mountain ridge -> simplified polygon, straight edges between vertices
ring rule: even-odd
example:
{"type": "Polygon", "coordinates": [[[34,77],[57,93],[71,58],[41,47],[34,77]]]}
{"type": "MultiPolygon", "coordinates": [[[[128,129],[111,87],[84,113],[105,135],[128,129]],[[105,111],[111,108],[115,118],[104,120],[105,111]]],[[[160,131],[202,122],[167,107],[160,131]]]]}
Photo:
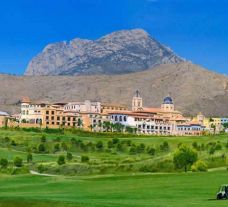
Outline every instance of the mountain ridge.
{"type": "Polygon", "coordinates": [[[117,75],[65,76],[14,76],[0,75],[0,93],[2,94],[0,98],[0,109],[10,112],[18,112],[18,108],[16,108],[16,104],[21,97],[27,96],[34,100],[40,100],[53,102],[58,101],[82,101],[87,99],[96,100],[109,103],[127,104],[130,108],[132,97],[135,91],[139,90],[143,98],[144,106],[148,106],[159,107],[164,97],[169,94],[173,97],[177,110],[183,111],[185,114],[193,116],[199,112],[201,112],[208,116],[228,116],[228,78],[224,76],[205,69],[197,65],[190,63],[183,62],[178,64],[166,64],[157,66],[152,69],[134,73],[117,75]]]}
{"type": "Polygon", "coordinates": [[[184,59],[177,55],[168,47],[162,44],[151,36],[145,31],[141,29],[134,29],[132,30],[122,30],[110,33],[96,40],[91,40],[76,38],[70,41],[65,41],[49,44],[36,56],[30,61],[26,70],[25,75],[79,75],[83,74],[87,75],[96,74],[122,74],[146,70],[161,64],[179,63],[185,61],[184,59]]]}

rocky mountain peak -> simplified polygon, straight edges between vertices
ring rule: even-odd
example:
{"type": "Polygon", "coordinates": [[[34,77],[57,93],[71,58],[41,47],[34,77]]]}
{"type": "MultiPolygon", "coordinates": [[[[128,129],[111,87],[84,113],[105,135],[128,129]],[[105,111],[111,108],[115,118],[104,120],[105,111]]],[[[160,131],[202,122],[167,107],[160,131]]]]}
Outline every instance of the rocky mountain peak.
{"type": "Polygon", "coordinates": [[[43,51],[31,60],[24,75],[60,75],[103,74],[121,74],[135,72],[145,70],[161,64],[174,63],[178,63],[183,61],[183,59],[176,55],[172,50],[158,42],[145,31],[141,29],[134,29],[130,30],[125,30],[117,31],[102,37],[96,40],[88,40],[76,38],[68,42],[62,42],[50,44],[45,47],[43,51]]]}

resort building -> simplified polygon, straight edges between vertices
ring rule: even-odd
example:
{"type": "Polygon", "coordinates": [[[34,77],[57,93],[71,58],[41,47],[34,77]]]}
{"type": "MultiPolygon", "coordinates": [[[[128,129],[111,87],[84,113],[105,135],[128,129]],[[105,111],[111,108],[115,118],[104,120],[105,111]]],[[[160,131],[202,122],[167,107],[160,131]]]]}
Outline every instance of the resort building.
{"type": "MultiPolygon", "coordinates": [[[[19,118],[19,125],[23,123],[29,126],[38,127],[58,128],[62,127],[69,128],[82,128],[86,130],[94,131],[98,132],[107,131],[107,125],[114,126],[121,126],[122,131],[127,131],[127,129],[131,129],[138,134],[170,135],[198,135],[203,134],[206,128],[205,125],[207,119],[200,113],[196,118],[192,119],[183,116],[181,112],[175,109],[175,106],[173,100],[170,96],[165,97],[160,107],[156,108],[152,107],[143,107],[143,99],[139,91],[137,89],[132,99],[131,111],[127,110],[127,106],[118,104],[102,103],[100,102],[87,100],[83,102],[60,102],[51,104],[46,102],[35,102],[26,97],[21,100],[21,112],[19,118]]],[[[223,118],[218,123],[214,120],[218,125],[224,122],[228,122],[228,119],[223,118]]]]}
{"type": "Polygon", "coordinates": [[[70,111],[79,113],[81,112],[85,113],[83,112],[97,113],[101,113],[101,103],[99,102],[92,102],[89,100],[84,101],[86,102],[72,102],[68,103],[65,105],[64,106],[64,110],[66,111],[70,111]]]}
{"type": "Polygon", "coordinates": [[[134,129],[139,134],[153,134],[160,135],[158,134],[164,135],[168,135],[172,134],[172,132],[173,128],[169,122],[163,118],[155,115],[148,115],[144,113],[138,113],[129,111],[119,112],[110,112],[112,124],[113,123],[118,123],[122,124],[125,128],[130,127],[134,129]]]}
{"type": "Polygon", "coordinates": [[[176,135],[184,136],[185,135],[201,135],[203,134],[205,130],[205,126],[202,126],[202,125],[198,123],[191,122],[189,123],[177,125],[177,131],[176,135]]]}
{"type": "Polygon", "coordinates": [[[127,110],[127,106],[126,105],[114,104],[106,103],[102,103],[101,106],[101,113],[106,113],[114,111],[125,111],[127,110]]]}
{"type": "Polygon", "coordinates": [[[0,127],[2,127],[6,126],[7,122],[8,117],[9,119],[9,114],[5,112],[0,111],[0,127]]]}

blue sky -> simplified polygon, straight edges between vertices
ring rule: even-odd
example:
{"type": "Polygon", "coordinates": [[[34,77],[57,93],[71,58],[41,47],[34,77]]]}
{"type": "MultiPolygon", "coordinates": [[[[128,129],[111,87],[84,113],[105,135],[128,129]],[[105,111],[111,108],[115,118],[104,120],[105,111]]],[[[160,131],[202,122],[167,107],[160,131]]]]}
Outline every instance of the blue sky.
{"type": "Polygon", "coordinates": [[[1,2],[0,11],[0,73],[22,74],[31,58],[43,49],[46,44],[59,41],[68,40],[77,37],[91,39],[95,39],[110,32],[123,29],[143,28],[159,41],[173,49],[177,54],[205,67],[223,74],[228,74],[228,0],[8,0],[1,2]]]}

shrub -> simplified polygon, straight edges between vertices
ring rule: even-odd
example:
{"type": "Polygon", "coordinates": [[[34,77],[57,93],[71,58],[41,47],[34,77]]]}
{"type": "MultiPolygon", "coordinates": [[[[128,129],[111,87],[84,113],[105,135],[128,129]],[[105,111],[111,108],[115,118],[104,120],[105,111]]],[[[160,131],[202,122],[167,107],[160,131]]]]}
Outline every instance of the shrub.
{"type": "Polygon", "coordinates": [[[132,155],[132,154],[136,154],[137,152],[136,145],[135,147],[134,145],[130,147],[129,153],[132,155]]]}
{"type": "Polygon", "coordinates": [[[66,156],[68,161],[70,161],[74,158],[73,157],[72,153],[68,152],[67,151],[67,156],[66,156]]]}
{"type": "Polygon", "coordinates": [[[103,148],[103,142],[102,141],[98,141],[96,145],[96,147],[100,152],[103,148]]]}
{"type": "Polygon", "coordinates": [[[191,170],[194,172],[198,172],[196,171],[200,172],[198,171],[203,172],[207,171],[207,166],[205,162],[201,160],[199,160],[191,166],[191,170]]]}
{"type": "Polygon", "coordinates": [[[164,141],[163,144],[160,145],[160,150],[163,151],[168,151],[169,149],[169,145],[167,141],[164,141]]]}
{"type": "Polygon", "coordinates": [[[60,151],[60,144],[58,143],[57,142],[54,146],[54,151],[53,149],[54,153],[55,153],[59,151],[60,151]]]}
{"type": "Polygon", "coordinates": [[[37,169],[39,173],[43,173],[45,171],[45,167],[41,164],[39,165],[38,165],[37,169]]]}
{"type": "Polygon", "coordinates": [[[119,143],[119,139],[118,138],[114,138],[113,140],[112,138],[112,141],[114,145],[118,143],[119,143]]]}
{"type": "Polygon", "coordinates": [[[46,150],[45,146],[42,142],[40,145],[39,143],[38,150],[39,152],[44,153],[46,150]]]}
{"type": "Polygon", "coordinates": [[[109,149],[113,148],[113,142],[109,140],[107,143],[107,145],[109,149]]]}
{"type": "Polygon", "coordinates": [[[27,161],[28,163],[32,162],[33,158],[32,154],[30,153],[28,153],[27,156],[27,161]]]}
{"type": "Polygon", "coordinates": [[[8,164],[8,160],[5,158],[1,158],[0,161],[0,166],[3,168],[7,168],[8,164]]]}
{"type": "Polygon", "coordinates": [[[12,139],[11,144],[12,146],[16,146],[18,144],[13,140],[12,139]]]}
{"type": "Polygon", "coordinates": [[[148,147],[147,150],[147,152],[148,154],[153,156],[153,154],[154,156],[156,151],[155,148],[152,147],[148,147]]]}
{"type": "Polygon", "coordinates": [[[85,155],[81,156],[81,162],[89,162],[89,157],[87,156],[83,156],[85,155]]]}
{"type": "Polygon", "coordinates": [[[65,164],[65,156],[64,155],[60,155],[58,158],[57,162],[60,166],[61,165],[65,164]]]}
{"type": "Polygon", "coordinates": [[[40,140],[43,144],[44,143],[46,142],[46,136],[44,135],[43,134],[40,140]]]}
{"type": "Polygon", "coordinates": [[[21,158],[17,156],[17,157],[14,158],[14,165],[17,167],[22,167],[22,162],[23,162],[22,158],[21,158]]]}
{"type": "Polygon", "coordinates": [[[140,143],[142,144],[138,145],[136,149],[137,153],[143,153],[145,150],[145,144],[144,143],[140,143]]]}
{"type": "Polygon", "coordinates": [[[68,147],[66,143],[64,141],[63,143],[62,141],[61,146],[64,151],[67,151],[68,149],[68,147]]]}

